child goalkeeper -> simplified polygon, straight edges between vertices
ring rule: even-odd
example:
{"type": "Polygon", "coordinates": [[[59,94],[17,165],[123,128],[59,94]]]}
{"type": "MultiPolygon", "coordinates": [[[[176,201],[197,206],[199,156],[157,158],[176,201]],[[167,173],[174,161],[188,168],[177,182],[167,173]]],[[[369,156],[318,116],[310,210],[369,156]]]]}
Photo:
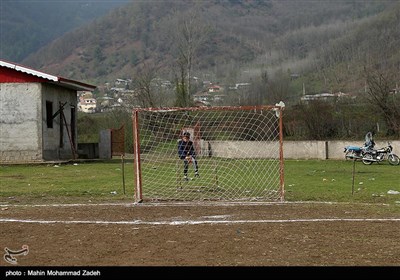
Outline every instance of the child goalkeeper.
{"type": "Polygon", "coordinates": [[[189,163],[193,163],[193,165],[195,173],[195,177],[199,177],[197,160],[196,159],[196,155],[193,143],[190,139],[190,133],[188,132],[184,132],[182,136],[181,140],[178,141],[178,154],[180,159],[183,160],[184,164],[184,178],[187,182],[188,178],[188,171],[189,163]]]}

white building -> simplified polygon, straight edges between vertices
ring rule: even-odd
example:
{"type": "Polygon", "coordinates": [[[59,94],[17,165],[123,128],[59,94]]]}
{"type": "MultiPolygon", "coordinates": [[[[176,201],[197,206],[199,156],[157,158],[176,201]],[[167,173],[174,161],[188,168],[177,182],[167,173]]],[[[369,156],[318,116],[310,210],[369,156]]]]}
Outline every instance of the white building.
{"type": "Polygon", "coordinates": [[[93,91],[96,87],[88,84],[52,75],[10,62],[0,60],[0,102],[1,106],[0,115],[0,163],[40,162],[41,161],[74,159],[77,155],[77,119],[76,112],[78,91],[93,91]]]}
{"type": "Polygon", "coordinates": [[[96,99],[92,98],[82,98],[81,96],[78,106],[78,110],[85,113],[94,113],[96,112],[97,104],[96,99]]]}

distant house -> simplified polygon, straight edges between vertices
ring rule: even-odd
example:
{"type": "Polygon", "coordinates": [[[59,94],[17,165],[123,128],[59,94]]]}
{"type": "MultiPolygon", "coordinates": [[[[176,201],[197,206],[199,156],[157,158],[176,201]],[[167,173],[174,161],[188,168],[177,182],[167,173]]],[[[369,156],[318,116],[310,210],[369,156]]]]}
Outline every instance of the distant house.
{"type": "Polygon", "coordinates": [[[323,93],[311,95],[304,95],[301,97],[301,101],[306,102],[317,100],[324,101],[335,100],[340,98],[349,97],[350,95],[345,93],[339,92],[335,93],[323,93]]]}
{"type": "Polygon", "coordinates": [[[76,127],[77,121],[77,91],[93,91],[96,86],[52,75],[0,59],[0,163],[34,162],[64,160],[77,158],[77,131],[76,127]]]}
{"type": "Polygon", "coordinates": [[[193,95],[194,102],[201,102],[205,104],[205,105],[209,105],[213,98],[213,97],[210,93],[206,92],[199,92],[193,95]]]}
{"type": "Polygon", "coordinates": [[[226,95],[224,94],[219,94],[214,96],[214,100],[215,102],[219,102],[223,101],[226,97],[226,95]]]}
{"type": "Polygon", "coordinates": [[[208,92],[212,93],[219,92],[221,91],[221,87],[217,85],[212,85],[208,88],[208,92]]]}
{"type": "Polygon", "coordinates": [[[118,88],[122,88],[127,89],[131,83],[132,82],[129,78],[128,80],[122,79],[116,79],[115,82],[115,87],[118,88]]]}
{"type": "Polygon", "coordinates": [[[85,98],[81,97],[78,104],[78,110],[85,113],[96,113],[97,103],[95,98],[85,98]]]}
{"type": "Polygon", "coordinates": [[[236,83],[235,86],[232,86],[228,88],[231,90],[237,90],[249,87],[252,84],[248,83],[236,83]]]}
{"type": "Polygon", "coordinates": [[[321,100],[325,101],[329,99],[331,99],[335,97],[335,95],[330,93],[319,93],[321,94],[305,95],[301,97],[301,101],[306,101],[321,100]]]}

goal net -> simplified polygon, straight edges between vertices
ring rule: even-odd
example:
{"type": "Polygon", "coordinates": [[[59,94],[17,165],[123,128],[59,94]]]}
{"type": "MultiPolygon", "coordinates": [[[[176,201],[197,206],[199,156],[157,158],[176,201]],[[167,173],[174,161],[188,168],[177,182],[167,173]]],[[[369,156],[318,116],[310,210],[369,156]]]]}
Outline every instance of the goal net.
{"type": "Polygon", "coordinates": [[[284,176],[282,126],[282,106],[241,106],[239,107],[203,107],[155,109],[153,108],[133,110],[134,156],[135,190],[135,201],[203,201],[207,200],[242,201],[284,200],[284,176]],[[180,142],[185,133],[192,143],[191,158],[186,158],[188,150],[186,142],[180,142]],[[184,149],[184,156],[180,155],[184,149]]]}

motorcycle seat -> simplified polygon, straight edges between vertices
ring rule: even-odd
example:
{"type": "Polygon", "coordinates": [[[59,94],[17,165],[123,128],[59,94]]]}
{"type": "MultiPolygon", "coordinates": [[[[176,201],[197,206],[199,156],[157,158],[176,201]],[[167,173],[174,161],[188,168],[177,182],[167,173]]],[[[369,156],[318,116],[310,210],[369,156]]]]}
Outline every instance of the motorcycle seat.
{"type": "Polygon", "coordinates": [[[347,148],[346,146],[347,150],[360,151],[362,150],[361,147],[355,146],[347,146],[347,148]]]}

